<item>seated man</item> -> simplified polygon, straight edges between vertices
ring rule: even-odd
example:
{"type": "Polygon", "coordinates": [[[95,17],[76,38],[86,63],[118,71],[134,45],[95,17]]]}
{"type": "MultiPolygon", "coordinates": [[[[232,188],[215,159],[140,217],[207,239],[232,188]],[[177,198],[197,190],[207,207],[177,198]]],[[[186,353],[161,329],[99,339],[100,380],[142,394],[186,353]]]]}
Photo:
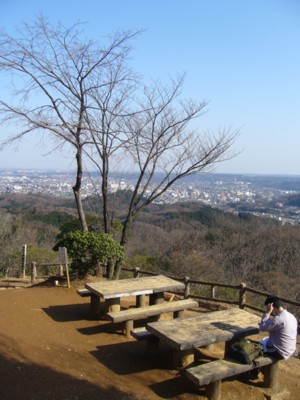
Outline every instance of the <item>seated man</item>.
{"type": "Polygon", "coordinates": [[[265,346],[264,353],[279,359],[287,359],[295,353],[297,346],[297,336],[298,324],[295,316],[282,307],[280,299],[276,296],[269,296],[265,301],[266,309],[266,313],[263,314],[260,324],[260,330],[264,332],[269,332],[269,338],[263,343],[265,346]]]}

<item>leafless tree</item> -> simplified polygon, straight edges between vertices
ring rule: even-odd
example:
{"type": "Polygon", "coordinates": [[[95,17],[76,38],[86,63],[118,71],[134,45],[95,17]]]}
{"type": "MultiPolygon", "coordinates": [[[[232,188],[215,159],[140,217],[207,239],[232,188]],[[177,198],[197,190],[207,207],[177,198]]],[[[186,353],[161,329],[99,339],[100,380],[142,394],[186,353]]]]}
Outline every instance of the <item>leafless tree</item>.
{"type": "MultiPolygon", "coordinates": [[[[1,98],[0,103],[0,114],[2,123],[13,123],[17,132],[4,142],[4,145],[20,140],[26,135],[33,132],[50,133],[54,139],[54,150],[68,144],[74,149],[77,169],[76,174],[76,180],[73,189],[81,225],[83,230],[88,230],[82,203],[81,191],[83,172],[83,159],[84,147],[92,141],[89,130],[88,115],[95,105],[92,99],[95,93],[112,84],[111,79],[115,79],[111,74],[112,69],[123,70],[118,79],[131,80],[130,73],[125,66],[128,55],[131,49],[130,41],[138,32],[122,32],[116,34],[108,40],[107,44],[102,46],[96,41],[83,39],[82,24],[75,24],[70,29],[59,24],[53,29],[42,15],[33,25],[24,24],[15,37],[3,31],[0,34],[0,72],[11,78],[10,88],[12,96],[10,100],[1,98]]],[[[112,83],[116,86],[121,81],[112,83]]]]}
{"type": "Polygon", "coordinates": [[[115,63],[110,64],[107,70],[107,85],[101,87],[97,87],[91,92],[89,108],[86,116],[86,120],[91,139],[91,145],[84,150],[86,155],[99,172],[101,180],[101,193],[100,200],[102,204],[102,212],[104,231],[109,234],[113,218],[113,209],[112,204],[109,204],[109,193],[108,189],[111,169],[111,163],[116,167],[116,161],[124,151],[128,143],[131,134],[124,129],[124,120],[129,117],[132,118],[135,113],[131,108],[131,104],[137,84],[137,79],[132,72],[128,73],[128,69],[124,67],[123,63],[115,63]]]}
{"type": "MultiPolygon", "coordinates": [[[[35,131],[50,133],[55,140],[55,149],[69,143],[75,150],[77,170],[75,184],[73,188],[82,229],[88,230],[81,198],[81,189],[83,170],[83,159],[86,155],[97,167],[100,173],[102,184],[101,190],[102,210],[105,232],[109,232],[113,217],[108,188],[112,161],[117,157],[126,157],[126,164],[138,173],[123,224],[120,243],[125,246],[132,222],[139,211],[156,200],[179,180],[194,173],[207,171],[216,163],[232,157],[229,151],[239,132],[231,129],[221,131],[216,135],[209,132],[201,133],[197,125],[197,120],[205,111],[208,102],[182,99],[183,75],[167,86],[155,81],[151,86],[142,88],[127,65],[131,41],[140,31],[118,33],[112,37],[107,45],[101,47],[98,42],[82,39],[81,25],[77,24],[68,29],[60,25],[53,29],[42,16],[33,26],[24,25],[16,38],[4,32],[0,33],[0,71],[12,73],[13,84],[17,86],[12,101],[0,100],[0,113],[3,122],[16,122],[19,129],[6,143],[14,142],[35,131]]],[[[116,276],[120,273],[117,267],[116,276]]]]}
{"type": "Polygon", "coordinates": [[[126,144],[127,154],[138,171],[138,177],[134,188],[128,213],[124,226],[121,242],[125,244],[128,228],[132,220],[139,211],[156,200],[179,180],[194,173],[208,171],[216,163],[232,157],[234,155],[228,152],[238,134],[238,131],[229,129],[223,131],[216,135],[208,132],[202,134],[195,121],[202,115],[206,108],[207,101],[197,102],[190,100],[185,100],[181,98],[184,77],[180,76],[177,80],[172,82],[169,87],[165,87],[159,83],[155,83],[151,88],[145,88],[140,105],[143,112],[136,114],[132,117],[127,119],[127,127],[130,139],[126,144]]]}
{"type": "MultiPolygon", "coordinates": [[[[108,230],[111,219],[108,215],[110,209],[107,186],[108,182],[109,165],[113,155],[117,155],[126,161],[127,169],[131,168],[137,174],[129,205],[123,223],[123,229],[120,243],[125,246],[129,230],[135,217],[143,208],[157,200],[179,180],[194,173],[208,171],[215,163],[223,161],[234,156],[229,151],[238,134],[238,130],[224,130],[215,135],[209,132],[201,133],[197,125],[197,119],[206,111],[207,101],[198,102],[182,99],[182,91],[184,80],[184,75],[179,78],[171,82],[170,86],[165,86],[158,82],[154,82],[152,86],[137,90],[134,99],[126,90],[116,97],[112,96],[113,88],[106,97],[100,96],[102,102],[104,97],[108,102],[100,104],[95,95],[97,103],[97,111],[101,110],[101,125],[99,122],[90,127],[94,139],[93,154],[91,158],[97,164],[102,180],[103,217],[108,230]],[[131,107],[127,104],[128,96],[131,101],[131,107]]],[[[119,276],[118,266],[114,275],[119,276]]]]}

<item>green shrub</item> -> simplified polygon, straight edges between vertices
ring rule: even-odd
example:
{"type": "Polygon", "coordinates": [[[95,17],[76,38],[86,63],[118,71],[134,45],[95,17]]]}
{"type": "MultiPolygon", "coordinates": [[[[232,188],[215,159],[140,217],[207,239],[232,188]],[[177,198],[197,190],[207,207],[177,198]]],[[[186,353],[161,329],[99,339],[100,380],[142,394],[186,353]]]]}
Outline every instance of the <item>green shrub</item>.
{"type": "Polygon", "coordinates": [[[80,274],[83,275],[89,272],[94,272],[95,268],[100,264],[111,267],[117,260],[122,260],[124,257],[124,248],[108,234],[103,233],[99,234],[92,232],[72,231],[67,234],[64,241],[64,245],[67,249],[71,260],[71,268],[80,274]]]}

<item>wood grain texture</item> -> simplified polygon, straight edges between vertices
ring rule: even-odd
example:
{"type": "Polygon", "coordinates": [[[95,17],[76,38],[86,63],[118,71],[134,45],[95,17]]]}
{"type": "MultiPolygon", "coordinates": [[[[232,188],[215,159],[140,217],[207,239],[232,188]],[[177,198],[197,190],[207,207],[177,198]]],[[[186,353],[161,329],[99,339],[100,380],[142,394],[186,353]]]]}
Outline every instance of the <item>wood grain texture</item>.
{"type": "Polygon", "coordinates": [[[228,341],[236,337],[257,334],[259,330],[260,317],[246,311],[236,308],[202,314],[187,318],[179,318],[172,321],[166,320],[146,324],[147,328],[150,332],[171,345],[174,349],[183,350],[206,346],[213,343],[228,341]]]}
{"type": "Polygon", "coordinates": [[[158,293],[166,291],[179,290],[184,290],[185,286],[184,284],[173,279],[160,275],[156,275],[158,276],[153,276],[127,279],[102,281],[90,283],[85,284],[85,287],[96,295],[97,295],[105,299],[120,297],[139,295],[147,294],[158,293]]]}

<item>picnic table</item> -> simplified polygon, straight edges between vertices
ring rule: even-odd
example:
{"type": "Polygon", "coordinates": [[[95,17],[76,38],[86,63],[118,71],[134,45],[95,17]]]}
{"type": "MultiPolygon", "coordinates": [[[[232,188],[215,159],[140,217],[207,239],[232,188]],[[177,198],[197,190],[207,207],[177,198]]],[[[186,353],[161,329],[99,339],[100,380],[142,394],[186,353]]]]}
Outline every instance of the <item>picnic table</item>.
{"type": "Polygon", "coordinates": [[[239,308],[231,308],[225,310],[205,313],[186,318],[180,318],[173,320],[165,320],[149,323],[146,326],[147,330],[161,340],[169,344],[173,350],[173,363],[176,368],[181,368],[191,364],[194,360],[194,352],[195,348],[204,347],[214,343],[225,342],[225,354],[226,352],[226,345],[228,346],[232,340],[241,337],[259,333],[259,325],[260,317],[239,308]]]}
{"type": "Polygon", "coordinates": [[[150,295],[149,303],[154,305],[163,301],[164,291],[172,291],[183,290],[185,287],[184,283],[180,282],[168,277],[161,275],[141,277],[127,279],[115,280],[97,281],[99,282],[86,283],[85,286],[91,293],[91,305],[93,304],[92,309],[96,310],[99,309],[100,298],[105,299],[106,311],[120,311],[120,301],[122,297],[131,296],[137,296],[137,306],[142,307],[145,305],[145,295],[150,295]]]}
{"type": "Polygon", "coordinates": [[[230,309],[202,314],[186,318],[181,318],[171,321],[167,320],[149,323],[145,326],[152,335],[166,342],[173,348],[173,361],[175,368],[179,368],[182,375],[194,385],[201,387],[205,386],[209,400],[222,400],[221,385],[223,379],[236,376],[249,371],[259,368],[263,373],[264,379],[263,383],[264,387],[271,391],[279,395],[276,390],[278,385],[278,368],[279,360],[268,356],[262,356],[258,358],[252,364],[244,364],[229,357],[227,351],[231,343],[238,338],[259,333],[259,323],[261,318],[244,310],[236,308],[230,308],[230,309]],[[225,352],[224,357],[211,361],[199,363],[194,363],[194,349],[207,346],[218,342],[225,342],[225,352]]]}

